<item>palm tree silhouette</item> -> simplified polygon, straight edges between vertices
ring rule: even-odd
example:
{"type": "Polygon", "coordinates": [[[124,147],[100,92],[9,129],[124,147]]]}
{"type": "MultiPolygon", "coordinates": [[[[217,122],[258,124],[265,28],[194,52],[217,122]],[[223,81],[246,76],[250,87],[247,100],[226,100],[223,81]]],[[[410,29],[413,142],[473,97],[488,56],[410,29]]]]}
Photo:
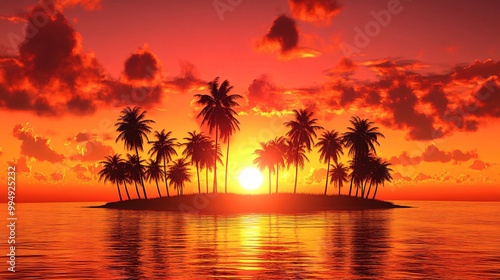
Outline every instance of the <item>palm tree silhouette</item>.
{"type": "MultiPolygon", "coordinates": [[[[104,160],[99,163],[103,165],[103,169],[99,171],[99,181],[104,180],[104,184],[108,181],[116,184],[117,190],[119,195],[120,201],[123,201],[119,185],[121,183],[125,183],[126,177],[123,171],[124,171],[122,167],[124,162],[120,154],[115,154],[112,156],[107,156],[104,160]]],[[[127,191],[127,195],[130,201],[130,196],[128,195],[128,191],[125,184],[125,188],[127,191]]]]}
{"type": "Polygon", "coordinates": [[[211,147],[210,139],[202,133],[198,133],[195,131],[191,132],[188,132],[189,136],[183,139],[187,141],[182,144],[185,147],[182,153],[186,158],[190,160],[190,164],[195,165],[196,169],[198,188],[199,193],[201,193],[200,177],[199,173],[200,165],[203,160],[205,154],[211,147]]]}
{"type": "Polygon", "coordinates": [[[173,162],[173,163],[169,165],[169,167],[167,173],[167,177],[173,185],[176,190],[178,195],[183,195],[183,190],[185,181],[186,182],[190,182],[189,165],[190,164],[184,160],[186,159],[179,159],[174,161],[173,162]]]}
{"type": "Polygon", "coordinates": [[[330,183],[333,183],[337,186],[339,190],[339,195],[340,197],[340,192],[344,182],[345,183],[348,182],[348,167],[344,166],[342,163],[336,163],[335,165],[331,165],[332,167],[329,172],[330,174],[330,183]]]}
{"type": "Polygon", "coordinates": [[[285,126],[290,128],[286,135],[288,136],[291,141],[291,144],[294,146],[293,149],[296,153],[293,161],[296,167],[296,171],[294,187],[294,193],[296,193],[297,183],[298,168],[299,166],[295,163],[299,163],[299,151],[302,149],[307,150],[307,152],[311,152],[311,146],[314,145],[314,139],[316,136],[316,130],[324,129],[320,126],[316,125],[317,119],[312,119],[313,112],[306,109],[301,109],[298,111],[294,109],[294,120],[285,123],[285,126]]]}
{"type": "MultiPolygon", "coordinates": [[[[391,182],[392,178],[391,174],[392,170],[390,167],[389,169],[390,163],[379,158],[377,158],[374,162],[374,167],[371,176],[371,180],[375,185],[375,190],[372,199],[375,199],[379,184],[383,186],[385,181],[391,182]]],[[[368,198],[369,197],[370,189],[369,189],[367,193],[366,198],[368,198]]]]}
{"type": "MultiPolygon", "coordinates": [[[[144,160],[139,158],[137,155],[133,154],[127,154],[126,167],[127,173],[129,178],[135,185],[138,198],[141,199],[137,184],[138,182],[142,182],[142,179],[144,175],[145,166],[144,165],[144,160]]],[[[144,195],[146,192],[144,187],[144,189],[144,195]]]]}
{"type": "MultiPolygon", "coordinates": [[[[378,142],[378,137],[384,137],[384,135],[378,131],[378,127],[373,126],[374,123],[364,119],[354,116],[350,121],[353,127],[347,127],[348,132],[343,133],[342,138],[344,144],[349,150],[348,154],[354,157],[351,167],[356,167],[356,170],[361,170],[362,162],[366,160],[366,158],[370,152],[376,153],[375,144],[380,145],[378,142]]],[[[361,174],[352,173],[351,180],[349,194],[351,196],[353,181],[358,180],[357,184],[361,184],[363,179],[361,174]]]]}
{"type": "Polygon", "coordinates": [[[320,161],[321,161],[327,164],[327,169],[325,187],[324,195],[327,194],[329,170],[330,164],[330,160],[333,159],[335,163],[337,163],[339,155],[343,154],[342,145],[342,140],[338,132],[334,130],[329,131],[324,131],[315,146],[321,148],[319,149],[320,155],[320,161]]]}
{"type": "MultiPolygon", "coordinates": [[[[146,111],[140,112],[141,108],[137,106],[133,108],[128,107],[122,110],[118,121],[115,125],[116,129],[119,134],[115,142],[123,139],[126,150],[135,150],[137,157],[140,158],[139,154],[139,150],[143,152],[144,137],[147,141],[147,134],[151,132],[151,127],[148,125],[155,122],[153,120],[145,119],[146,111]]],[[[142,176],[139,179],[142,186],[145,198],[147,199],[146,191],[142,176]]]]}
{"type": "MultiPolygon", "coordinates": [[[[198,98],[196,103],[204,106],[204,107],[197,117],[203,116],[202,124],[208,124],[210,134],[215,128],[215,147],[218,147],[219,133],[220,131],[223,141],[227,140],[228,144],[227,150],[229,153],[229,139],[233,132],[239,128],[239,122],[236,118],[237,114],[232,108],[239,105],[235,100],[242,97],[241,95],[228,93],[233,88],[226,79],[219,87],[219,76],[209,83],[210,94],[197,94],[194,96],[198,98]]],[[[217,160],[214,158],[214,179],[213,192],[217,193],[217,160]]],[[[226,155],[226,168],[228,163],[228,155],[226,155]]],[[[226,183],[227,181],[227,168],[226,170],[226,183]]],[[[227,191],[227,183],[226,185],[226,193],[227,191]]]]}
{"type": "Polygon", "coordinates": [[[309,162],[309,160],[306,155],[305,153],[306,153],[305,145],[298,145],[295,143],[287,139],[286,144],[288,148],[286,156],[286,161],[289,168],[291,164],[292,165],[296,166],[295,176],[295,180],[294,195],[296,192],[297,181],[298,171],[298,167],[303,168],[306,160],[309,162]]]}
{"type": "Polygon", "coordinates": [[[159,197],[162,197],[159,187],[158,182],[158,180],[165,177],[164,171],[159,164],[160,163],[156,160],[150,159],[149,160],[146,166],[145,173],[145,178],[150,182],[155,181],[159,197]]]}
{"type": "Polygon", "coordinates": [[[178,139],[170,137],[172,133],[171,131],[165,133],[164,129],[160,132],[156,130],[154,136],[156,140],[154,141],[150,141],[153,145],[148,152],[151,156],[155,157],[157,162],[163,162],[163,172],[166,190],[167,192],[167,197],[169,197],[169,190],[168,181],[166,177],[167,172],[166,171],[166,164],[172,160],[172,155],[178,155],[174,147],[176,146],[175,141],[178,139]]]}
{"type": "Polygon", "coordinates": [[[269,141],[268,143],[260,142],[261,148],[254,151],[254,154],[257,155],[253,162],[255,164],[260,168],[258,169],[264,170],[267,166],[269,173],[269,194],[271,194],[271,174],[274,172],[275,160],[276,162],[274,152],[272,148],[269,144],[269,141]]]}
{"type": "Polygon", "coordinates": [[[207,137],[207,142],[203,145],[202,149],[203,151],[201,155],[202,155],[200,163],[200,168],[203,169],[204,167],[206,174],[206,193],[208,193],[209,192],[208,187],[208,183],[209,171],[212,171],[214,168],[214,162],[216,161],[222,164],[222,153],[220,148],[220,144],[217,150],[217,154],[216,151],[215,146],[215,142],[214,140],[207,137]]]}
{"type": "Polygon", "coordinates": [[[276,173],[276,179],[275,188],[276,188],[275,192],[278,193],[279,170],[279,169],[284,168],[286,163],[286,153],[288,148],[286,144],[286,139],[283,137],[277,137],[274,139],[269,141],[268,145],[272,149],[274,156],[274,162],[276,173]]]}

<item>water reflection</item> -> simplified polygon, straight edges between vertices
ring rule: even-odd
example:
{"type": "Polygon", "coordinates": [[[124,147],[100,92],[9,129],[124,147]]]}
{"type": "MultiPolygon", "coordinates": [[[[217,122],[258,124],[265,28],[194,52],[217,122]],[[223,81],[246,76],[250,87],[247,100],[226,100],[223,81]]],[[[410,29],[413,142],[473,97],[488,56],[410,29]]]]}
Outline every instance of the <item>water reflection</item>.
{"type": "Polygon", "coordinates": [[[351,231],[352,240],[351,241],[351,247],[353,252],[351,268],[354,275],[363,276],[370,276],[376,278],[382,278],[385,270],[381,269],[390,248],[387,240],[390,240],[389,231],[389,220],[387,216],[392,212],[388,211],[362,211],[352,218],[354,221],[351,231]]]}
{"type": "MultiPolygon", "coordinates": [[[[288,279],[378,278],[397,279],[416,278],[493,279],[500,278],[498,242],[498,204],[474,204],[477,209],[472,214],[469,204],[433,203],[427,206],[423,202],[421,208],[378,211],[326,212],[292,215],[276,214],[222,215],[201,215],[160,212],[83,209],[77,204],[32,204],[19,219],[19,239],[16,277],[46,279],[214,279],[232,277],[238,279],[288,279]]],[[[0,279],[12,279],[12,275],[0,271],[0,279]]]]}

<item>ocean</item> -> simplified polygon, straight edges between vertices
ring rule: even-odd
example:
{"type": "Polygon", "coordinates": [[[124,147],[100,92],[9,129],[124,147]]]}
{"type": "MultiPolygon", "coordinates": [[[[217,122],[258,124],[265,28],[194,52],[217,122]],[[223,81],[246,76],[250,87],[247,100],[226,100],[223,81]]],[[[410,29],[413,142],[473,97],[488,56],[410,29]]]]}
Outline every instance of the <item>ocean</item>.
{"type": "MultiPolygon", "coordinates": [[[[0,245],[4,261],[0,270],[0,279],[219,279],[223,278],[246,279],[412,279],[500,279],[500,202],[453,202],[395,201],[396,204],[412,206],[414,208],[355,211],[334,211],[294,214],[257,214],[215,215],[88,208],[102,203],[21,203],[16,205],[15,236],[15,272],[8,271],[11,252],[8,242],[9,231],[2,230],[3,240],[0,245]]],[[[7,205],[3,203],[4,221],[8,230],[7,205]]]]}

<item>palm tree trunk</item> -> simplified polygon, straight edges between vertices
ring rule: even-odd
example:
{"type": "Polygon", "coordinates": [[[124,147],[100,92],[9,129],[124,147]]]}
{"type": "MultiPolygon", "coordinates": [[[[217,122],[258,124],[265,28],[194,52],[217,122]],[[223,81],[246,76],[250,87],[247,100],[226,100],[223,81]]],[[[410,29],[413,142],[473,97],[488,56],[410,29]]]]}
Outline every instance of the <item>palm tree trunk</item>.
{"type": "Polygon", "coordinates": [[[327,169],[326,178],[325,189],[324,194],[326,197],[328,185],[329,167],[330,165],[330,159],[328,156],[327,165],[327,169]]]}
{"type": "Polygon", "coordinates": [[[340,193],[338,193],[340,197],[341,193],[341,187],[342,183],[339,179],[339,182],[337,184],[339,192],[340,193]]]}
{"type": "Polygon", "coordinates": [[[373,196],[372,200],[373,199],[375,199],[378,188],[378,184],[375,185],[375,190],[373,196]]]}
{"type": "Polygon", "coordinates": [[[124,200],[122,200],[121,191],[120,190],[118,181],[117,180],[116,184],[119,196],[121,202],[122,201],[124,200]]]}
{"type": "Polygon", "coordinates": [[[141,199],[137,184],[137,182],[138,181],[134,180],[134,183],[136,190],[138,198],[139,199],[141,199]]]}
{"type": "Polygon", "coordinates": [[[369,196],[371,189],[373,181],[370,181],[370,183],[366,197],[368,200],[369,196]]]}
{"type": "Polygon", "coordinates": [[[268,168],[269,172],[269,194],[271,194],[271,170],[272,169],[268,168]]]}
{"type": "Polygon", "coordinates": [[[278,192],[278,185],[279,171],[279,167],[277,164],[276,168],[277,166],[276,179],[276,186],[275,184],[276,191],[276,195],[278,192]]]}
{"type": "Polygon", "coordinates": [[[296,163],[296,168],[295,177],[294,190],[294,194],[296,194],[297,183],[298,169],[298,163],[296,163]]]}
{"type": "Polygon", "coordinates": [[[165,158],[163,158],[164,167],[163,165],[164,171],[165,183],[167,195],[167,197],[170,197],[169,192],[168,180],[167,179],[166,164],[165,158]]]}
{"type": "Polygon", "coordinates": [[[228,137],[227,145],[226,158],[225,175],[225,193],[227,193],[227,188],[228,172],[228,168],[229,152],[230,142],[230,138],[228,137]]]}
{"type": "Polygon", "coordinates": [[[361,193],[361,197],[363,198],[365,193],[366,185],[368,181],[369,180],[365,180],[365,182],[362,186],[361,193]]]}
{"type": "Polygon", "coordinates": [[[209,175],[208,171],[208,167],[206,167],[206,193],[210,192],[209,191],[208,186],[208,180],[209,182],[208,177],[208,173],[209,175]]]}
{"type": "Polygon", "coordinates": [[[360,188],[360,185],[358,184],[356,184],[356,192],[355,196],[358,197],[358,193],[360,188]]]}
{"type": "Polygon", "coordinates": [[[201,193],[200,181],[199,170],[199,164],[197,161],[196,163],[197,179],[199,193],[201,193]]]}
{"type": "Polygon", "coordinates": [[[296,194],[298,172],[298,163],[299,147],[297,147],[296,156],[296,163],[295,161],[296,167],[295,177],[294,188],[294,194],[296,194]]]}
{"type": "MultiPolygon", "coordinates": [[[[148,199],[147,196],[145,187],[143,179],[143,175],[141,172],[140,177],[140,181],[143,191],[145,199],[148,199]]],[[[137,146],[135,147],[136,153],[138,160],[140,160],[140,159],[137,146]]]]}
{"type": "Polygon", "coordinates": [[[213,189],[213,193],[217,193],[217,167],[218,143],[218,126],[216,126],[215,144],[215,149],[214,166],[214,178],[213,189]]]}
{"type": "Polygon", "coordinates": [[[157,189],[160,199],[162,197],[161,194],[158,183],[158,179],[155,179],[157,189]]]}
{"type": "Polygon", "coordinates": [[[349,196],[351,196],[353,181],[353,177],[351,177],[350,186],[349,192],[349,196]]]}
{"type": "Polygon", "coordinates": [[[128,190],[127,186],[126,185],[125,181],[123,182],[127,197],[128,197],[128,200],[131,200],[128,190]]]}

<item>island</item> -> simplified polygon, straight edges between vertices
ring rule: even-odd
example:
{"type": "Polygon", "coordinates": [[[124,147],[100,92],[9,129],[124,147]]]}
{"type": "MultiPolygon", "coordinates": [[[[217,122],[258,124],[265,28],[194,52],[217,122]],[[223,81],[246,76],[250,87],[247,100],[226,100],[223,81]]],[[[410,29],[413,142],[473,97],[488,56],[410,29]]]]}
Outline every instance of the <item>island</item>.
{"type": "Polygon", "coordinates": [[[279,193],[281,194],[245,194],[204,193],[147,199],[137,199],[114,202],[110,202],[98,207],[101,208],[120,209],[139,210],[150,210],[180,212],[225,214],[236,213],[300,213],[316,211],[341,210],[361,210],[378,209],[407,208],[407,206],[401,206],[390,202],[344,195],[339,196],[335,195],[305,194],[279,193]]]}

